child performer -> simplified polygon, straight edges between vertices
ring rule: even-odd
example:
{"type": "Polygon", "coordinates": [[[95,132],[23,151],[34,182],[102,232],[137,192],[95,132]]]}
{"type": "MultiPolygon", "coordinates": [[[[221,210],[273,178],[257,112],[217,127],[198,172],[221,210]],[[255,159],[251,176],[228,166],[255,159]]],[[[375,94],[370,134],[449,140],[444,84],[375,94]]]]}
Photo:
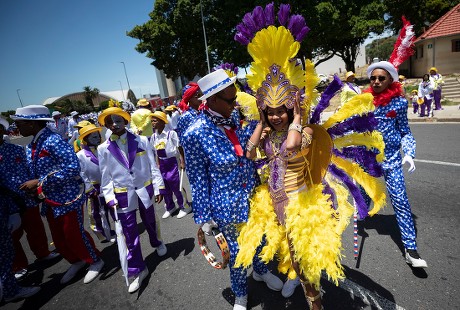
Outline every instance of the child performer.
{"type": "Polygon", "coordinates": [[[174,203],[173,198],[173,192],[176,197],[180,210],[177,218],[182,218],[192,211],[190,207],[184,208],[184,199],[180,187],[180,182],[178,166],[176,155],[180,154],[180,168],[184,170],[185,164],[183,151],[179,144],[179,139],[177,134],[174,130],[166,128],[166,124],[169,124],[165,112],[157,111],[151,114],[152,118],[152,124],[154,131],[151,140],[152,145],[155,150],[159,161],[159,165],[162,177],[165,184],[165,189],[161,192],[165,200],[165,207],[166,211],[162,217],[164,219],[168,218],[177,208],[174,203]]]}
{"type": "Polygon", "coordinates": [[[419,99],[417,89],[416,91],[415,89],[411,91],[411,95],[410,99],[412,103],[413,109],[413,114],[417,114],[418,113],[419,105],[419,99]]]}
{"type": "Polygon", "coordinates": [[[155,202],[160,203],[163,198],[159,190],[165,188],[147,137],[134,135],[125,129],[130,120],[130,115],[119,107],[112,107],[103,111],[98,118],[99,123],[111,130],[112,136],[98,147],[98,156],[101,173],[101,187],[107,205],[116,209],[126,240],[128,251],[127,257],[128,263],[128,276],[134,278],[127,291],[132,293],[138,290],[142,282],[149,273],[142,256],[136,218],[136,210],[139,209],[141,219],[148,233],[151,246],[157,248],[157,253],[160,257],[166,254],[167,249],[161,239],[160,232],[153,205],[153,196],[155,195],[155,202]]]}
{"type": "MultiPolygon", "coordinates": [[[[89,125],[82,127],[79,131],[82,149],[77,154],[81,168],[80,176],[84,179],[87,199],[87,208],[90,221],[90,225],[91,229],[100,240],[106,240],[111,242],[115,241],[114,233],[110,228],[110,224],[108,216],[109,209],[105,202],[101,197],[100,185],[101,181],[101,174],[99,165],[99,161],[97,157],[97,147],[101,142],[101,127],[97,127],[93,124],[89,124],[89,125]]],[[[110,210],[113,216],[113,209],[110,210]]]]}

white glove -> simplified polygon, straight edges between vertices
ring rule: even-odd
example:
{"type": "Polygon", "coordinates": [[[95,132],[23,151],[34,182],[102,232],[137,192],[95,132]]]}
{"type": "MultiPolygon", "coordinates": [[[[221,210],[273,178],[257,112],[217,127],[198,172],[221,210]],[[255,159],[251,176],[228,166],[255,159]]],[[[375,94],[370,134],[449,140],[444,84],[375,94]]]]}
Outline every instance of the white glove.
{"type": "Polygon", "coordinates": [[[405,155],[402,162],[402,164],[403,166],[406,162],[409,163],[410,167],[409,166],[408,172],[410,173],[414,172],[416,168],[415,165],[414,161],[412,157],[408,155],[405,155]]]}
{"type": "Polygon", "coordinates": [[[200,226],[205,234],[209,236],[212,235],[212,230],[213,228],[217,228],[219,226],[212,220],[210,220],[200,226]]]}
{"type": "Polygon", "coordinates": [[[11,214],[8,219],[8,229],[12,232],[18,229],[21,225],[21,218],[19,214],[20,213],[13,213],[15,214],[11,214]]]}

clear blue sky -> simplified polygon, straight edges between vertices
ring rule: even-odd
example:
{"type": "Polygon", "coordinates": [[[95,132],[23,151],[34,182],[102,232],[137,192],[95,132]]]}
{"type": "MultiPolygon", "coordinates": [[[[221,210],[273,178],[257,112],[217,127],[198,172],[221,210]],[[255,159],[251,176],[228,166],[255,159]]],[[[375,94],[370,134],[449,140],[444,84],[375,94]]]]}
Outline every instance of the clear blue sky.
{"type": "Polygon", "coordinates": [[[124,61],[131,88],[138,98],[142,94],[159,92],[155,72],[150,59],[134,50],[138,40],[127,36],[126,32],[135,26],[145,23],[149,18],[148,14],[153,10],[154,0],[123,1],[119,0],[79,0],[75,1],[47,0],[38,1],[34,0],[12,1],[0,1],[0,27],[1,31],[0,66],[0,111],[13,110],[20,106],[17,89],[24,105],[41,104],[47,97],[54,97],[81,91],[85,85],[104,91],[120,90],[120,80],[124,89],[128,88],[123,66],[119,61],[124,61]]]}

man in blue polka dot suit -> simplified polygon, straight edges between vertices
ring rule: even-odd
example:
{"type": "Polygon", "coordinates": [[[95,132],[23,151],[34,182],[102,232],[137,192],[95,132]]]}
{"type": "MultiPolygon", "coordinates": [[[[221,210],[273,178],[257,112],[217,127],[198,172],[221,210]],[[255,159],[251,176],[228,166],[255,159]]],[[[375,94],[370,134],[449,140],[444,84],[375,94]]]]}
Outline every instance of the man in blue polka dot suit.
{"type": "Polygon", "coordinates": [[[374,99],[374,105],[376,106],[374,114],[378,121],[377,130],[382,133],[385,144],[385,160],[382,165],[387,188],[395,213],[405,251],[405,258],[407,263],[416,268],[426,268],[428,263],[420,257],[417,251],[416,238],[416,234],[410,205],[408,200],[402,166],[406,161],[410,166],[408,171],[411,173],[415,170],[415,165],[413,159],[415,155],[416,142],[409,128],[407,114],[408,103],[402,92],[401,85],[398,81],[398,71],[392,63],[384,61],[371,64],[368,68],[367,73],[370,79],[370,89],[365,91],[373,93],[374,99]],[[401,147],[404,153],[404,158],[401,157],[401,147]]]}
{"type": "MultiPolygon", "coordinates": [[[[191,186],[194,205],[194,218],[196,223],[200,225],[205,233],[210,234],[212,228],[218,226],[225,236],[230,247],[230,272],[231,288],[236,297],[234,309],[246,309],[247,299],[247,284],[246,271],[242,268],[234,268],[235,259],[238,253],[237,234],[236,224],[247,221],[249,204],[248,199],[256,183],[256,171],[253,163],[243,155],[243,150],[257,123],[256,121],[242,129],[235,117],[234,109],[236,102],[236,88],[234,84],[236,77],[230,78],[224,70],[220,69],[207,75],[197,82],[203,94],[199,99],[206,100],[206,109],[198,116],[196,120],[185,132],[182,137],[182,142],[186,157],[186,165],[191,186]]],[[[254,272],[253,276],[256,281],[264,281],[272,290],[281,290],[283,284],[281,280],[269,272],[266,265],[258,259],[256,253],[253,263],[254,272]]]]}

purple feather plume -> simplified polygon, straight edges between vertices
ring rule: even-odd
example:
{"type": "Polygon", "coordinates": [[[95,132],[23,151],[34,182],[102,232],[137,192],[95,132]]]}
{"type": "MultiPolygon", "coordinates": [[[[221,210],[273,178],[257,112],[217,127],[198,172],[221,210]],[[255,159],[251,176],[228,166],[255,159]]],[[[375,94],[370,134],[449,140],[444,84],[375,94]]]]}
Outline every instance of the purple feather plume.
{"type": "Polygon", "coordinates": [[[255,23],[253,19],[253,17],[252,13],[249,13],[249,12],[245,14],[243,18],[243,22],[244,24],[251,33],[255,34],[258,30],[258,28],[255,23]]]}
{"type": "Polygon", "coordinates": [[[366,115],[349,118],[342,122],[335,125],[327,130],[329,134],[333,137],[342,136],[347,133],[352,132],[359,132],[359,133],[372,131],[375,130],[378,123],[378,121],[375,117],[373,112],[371,112],[366,115]]]}
{"type": "Polygon", "coordinates": [[[290,6],[289,4],[281,4],[280,7],[278,14],[278,19],[279,23],[283,26],[287,26],[289,20],[290,6]]]}
{"type": "Polygon", "coordinates": [[[260,6],[256,6],[254,9],[252,14],[254,22],[258,29],[259,30],[265,27],[265,22],[264,9],[260,6]]]}
{"type": "Polygon", "coordinates": [[[310,123],[315,124],[319,123],[321,113],[330,105],[330,101],[337,91],[341,89],[343,84],[339,77],[336,75],[334,75],[334,80],[330,83],[321,96],[320,102],[318,104],[315,108],[314,112],[311,119],[310,123]]]}
{"type": "Polygon", "coordinates": [[[274,6],[273,2],[268,4],[267,4],[264,10],[265,24],[265,26],[275,25],[275,17],[274,6]]]}
{"type": "Polygon", "coordinates": [[[374,177],[381,177],[383,174],[383,172],[381,164],[377,162],[376,158],[376,154],[372,151],[365,149],[365,147],[345,147],[340,151],[334,148],[333,151],[334,155],[346,159],[351,159],[357,163],[369,174],[374,177]]]}
{"type": "Polygon", "coordinates": [[[243,24],[245,23],[241,23],[236,26],[237,33],[238,32],[239,32],[244,36],[249,39],[251,39],[253,37],[253,33],[243,24]]]}
{"type": "Polygon", "coordinates": [[[294,37],[296,37],[302,30],[306,25],[305,23],[305,19],[300,15],[292,15],[289,20],[288,28],[294,37]]]}
{"type": "Polygon", "coordinates": [[[311,29],[307,26],[304,26],[301,30],[300,32],[295,35],[295,40],[299,42],[303,41],[303,40],[310,30],[311,29]]]}
{"type": "Polygon", "coordinates": [[[251,41],[240,32],[237,32],[234,37],[234,40],[238,42],[243,45],[248,45],[250,42],[251,41]]]}
{"type": "Polygon", "coordinates": [[[347,175],[346,173],[333,164],[329,165],[329,171],[337,178],[341,180],[348,188],[354,199],[360,218],[363,219],[368,216],[368,207],[359,189],[347,175]]]}
{"type": "Polygon", "coordinates": [[[336,195],[334,191],[331,187],[328,182],[326,182],[323,178],[322,183],[324,185],[323,194],[328,194],[330,195],[330,199],[329,200],[333,202],[333,207],[336,211],[337,207],[337,206],[335,202],[336,200],[336,195]]]}

